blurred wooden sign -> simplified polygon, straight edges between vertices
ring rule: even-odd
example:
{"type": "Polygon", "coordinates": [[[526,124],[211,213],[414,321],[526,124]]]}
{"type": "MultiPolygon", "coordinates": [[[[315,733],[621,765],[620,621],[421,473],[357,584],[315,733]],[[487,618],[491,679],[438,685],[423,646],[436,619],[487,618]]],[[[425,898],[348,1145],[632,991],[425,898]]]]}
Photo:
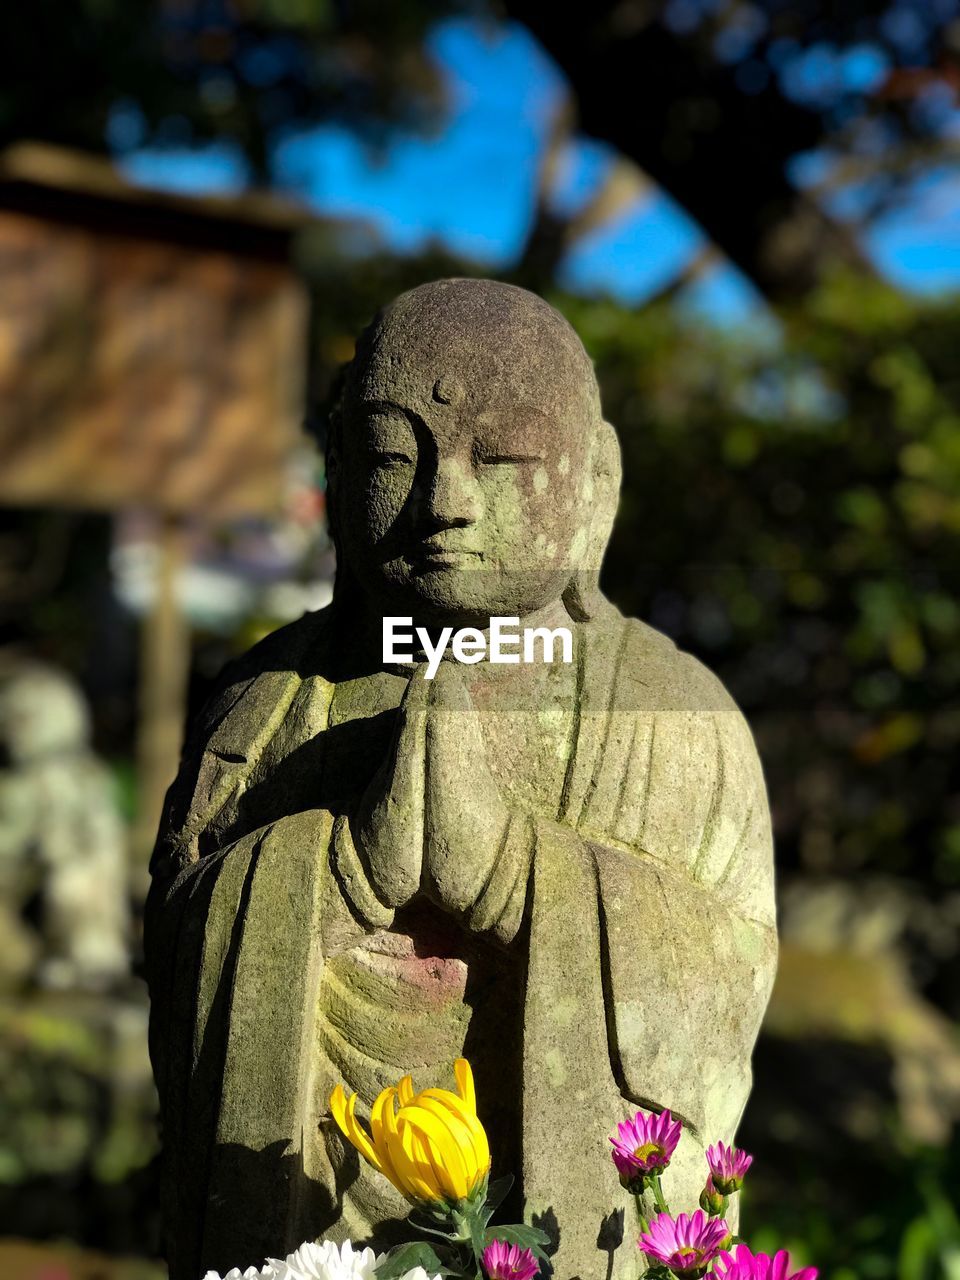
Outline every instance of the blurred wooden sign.
{"type": "Polygon", "coordinates": [[[306,215],[258,198],[198,201],[143,192],[120,181],[105,162],[39,146],[21,146],[0,156],[0,503],[114,508],[142,504],[170,514],[225,516],[270,511],[279,502],[285,461],[296,442],[302,422],[307,309],[304,289],[290,265],[290,241],[306,215]]]}

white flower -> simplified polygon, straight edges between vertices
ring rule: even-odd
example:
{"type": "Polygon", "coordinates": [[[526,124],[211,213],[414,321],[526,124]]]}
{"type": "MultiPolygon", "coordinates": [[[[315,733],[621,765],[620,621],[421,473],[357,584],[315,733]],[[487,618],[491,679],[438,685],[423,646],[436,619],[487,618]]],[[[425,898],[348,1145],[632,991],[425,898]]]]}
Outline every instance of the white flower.
{"type": "Polygon", "coordinates": [[[368,1247],[357,1253],[349,1240],[339,1247],[332,1241],[325,1241],[320,1243],[306,1242],[283,1262],[273,1259],[268,1260],[276,1270],[276,1280],[374,1280],[374,1268],[384,1260],[385,1255],[378,1256],[368,1247]]]}
{"type": "MultiPolygon", "coordinates": [[[[350,1241],[345,1241],[340,1247],[330,1240],[318,1243],[306,1242],[284,1260],[268,1259],[261,1271],[252,1266],[241,1272],[239,1268],[233,1268],[222,1277],[217,1272],[209,1271],[202,1280],[375,1280],[375,1268],[385,1260],[386,1254],[376,1255],[370,1247],[357,1252],[350,1241]]],[[[439,1276],[430,1277],[423,1267],[419,1266],[404,1274],[401,1280],[440,1280],[439,1276]]]]}
{"type": "Polygon", "coordinates": [[[252,1266],[241,1272],[239,1268],[233,1268],[221,1277],[219,1273],[211,1270],[206,1273],[203,1280],[280,1280],[272,1264],[267,1263],[260,1271],[252,1266]]]}

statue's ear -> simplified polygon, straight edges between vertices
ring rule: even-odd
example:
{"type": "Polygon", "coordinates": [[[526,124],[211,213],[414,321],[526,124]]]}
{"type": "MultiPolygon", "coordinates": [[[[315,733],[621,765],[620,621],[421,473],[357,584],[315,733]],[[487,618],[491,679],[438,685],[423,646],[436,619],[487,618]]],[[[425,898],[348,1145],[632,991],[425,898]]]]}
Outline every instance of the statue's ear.
{"type": "Polygon", "coordinates": [[[604,420],[597,426],[591,458],[592,498],[589,504],[589,522],[586,549],[581,564],[574,573],[562,597],[568,612],[575,621],[587,621],[597,612],[600,602],[599,575],[602,562],[611,533],[618,505],[622,473],[621,452],[615,428],[604,420]]]}

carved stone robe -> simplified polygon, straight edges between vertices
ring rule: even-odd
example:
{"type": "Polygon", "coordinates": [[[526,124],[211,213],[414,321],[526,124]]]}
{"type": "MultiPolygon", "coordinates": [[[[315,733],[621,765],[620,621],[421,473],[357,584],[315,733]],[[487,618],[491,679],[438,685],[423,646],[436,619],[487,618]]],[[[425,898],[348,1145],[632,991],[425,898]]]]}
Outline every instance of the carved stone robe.
{"type": "Polygon", "coordinates": [[[604,604],[597,617],[575,626],[575,665],[548,669],[532,703],[504,701],[509,672],[490,696],[475,695],[491,765],[512,816],[490,879],[471,908],[456,918],[424,898],[394,913],[376,898],[350,827],[359,798],[383,757],[407,678],[401,673],[354,674],[333,656],[341,649],[336,605],[278,631],[228,670],[190,737],[161,827],[147,917],[147,960],[152,999],[151,1047],[161,1101],[164,1153],[164,1207],[171,1280],[197,1280],[206,1267],[248,1266],[321,1236],[387,1243],[399,1237],[407,1205],[344,1141],[326,1113],[330,1089],[341,1080],[369,1105],[379,1090],[410,1070],[417,1086],[452,1086],[451,1061],[462,1052],[475,1065],[479,1111],[491,1137],[495,1174],[519,1173],[517,1208],[553,1233],[557,1280],[635,1277],[638,1265],[635,1206],[618,1184],[606,1135],[638,1106],[671,1109],[688,1127],[663,1186],[675,1210],[694,1208],[706,1175],[703,1148],[716,1139],[731,1141],[750,1088],[750,1056],[772,983],[776,956],[771,835],[764,783],[749,728],[716,678],[656,631],[604,604]]]}

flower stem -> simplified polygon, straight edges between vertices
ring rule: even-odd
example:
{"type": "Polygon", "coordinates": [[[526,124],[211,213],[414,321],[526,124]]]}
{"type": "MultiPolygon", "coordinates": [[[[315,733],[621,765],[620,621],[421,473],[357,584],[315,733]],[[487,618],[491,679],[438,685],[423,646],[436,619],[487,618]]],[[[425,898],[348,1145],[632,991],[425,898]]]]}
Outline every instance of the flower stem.
{"type": "Polygon", "coordinates": [[[649,1223],[645,1215],[642,1197],[641,1193],[635,1193],[634,1197],[636,1204],[637,1212],[641,1231],[646,1232],[649,1228],[649,1223]]]}
{"type": "Polygon", "coordinates": [[[653,1193],[656,1206],[659,1212],[669,1214],[670,1210],[668,1205],[665,1200],[663,1195],[660,1176],[656,1174],[652,1181],[651,1186],[653,1193]]]}

